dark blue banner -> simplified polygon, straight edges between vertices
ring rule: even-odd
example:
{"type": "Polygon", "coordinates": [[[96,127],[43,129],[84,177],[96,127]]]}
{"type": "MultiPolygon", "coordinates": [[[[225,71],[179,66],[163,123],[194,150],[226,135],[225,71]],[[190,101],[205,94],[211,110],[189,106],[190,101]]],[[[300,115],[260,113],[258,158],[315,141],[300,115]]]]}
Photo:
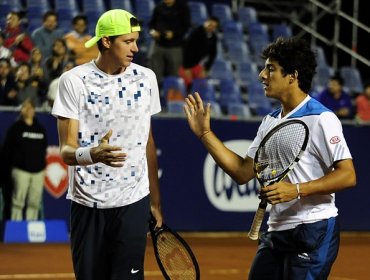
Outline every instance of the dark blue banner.
{"type": "MultiPolygon", "coordinates": [[[[181,118],[169,118],[155,117],[152,124],[157,146],[163,211],[167,223],[175,229],[183,231],[248,231],[259,201],[257,195],[257,183],[253,181],[246,185],[237,185],[217,166],[197,138],[192,134],[185,119],[181,118]]],[[[344,124],[344,133],[352,154],[357,173],[357,187],[353,189],[336,194],[337,205],[339,209],[339,218],[343,230],[370,230],[370,223],[364,217],[370,217],[370,210],[367,206],[370,190],[369,186],[370,174],[366,159],[370,158],[370,153],[367,147],[369,142],[370,126],[360,126],[344,124]]],[[[67,170],[58,153],[58,140],[55,117],[45,113],[39,113],[38,118],[47,128],[49,144],[44,197],[44,207],[45,219],[65,219],[69,224],[69,201],[64,198],[67,186],[67,170]]],[[[260,121],[224,120],[212,120],[212,128],[225,144],[239,154],[244,156],[257,131],[260,121]]],[[[0,143],[2,143],[8,126],[14,121],[18,114],[14,112],[0,112],[0,143]]]]}

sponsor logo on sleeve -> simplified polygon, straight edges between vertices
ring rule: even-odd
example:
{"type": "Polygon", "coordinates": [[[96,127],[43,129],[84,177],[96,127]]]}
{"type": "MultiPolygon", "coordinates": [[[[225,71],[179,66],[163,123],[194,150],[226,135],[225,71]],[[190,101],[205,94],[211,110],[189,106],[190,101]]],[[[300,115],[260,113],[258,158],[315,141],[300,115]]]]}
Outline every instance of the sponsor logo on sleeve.
{"type": "Polygon", "coordinates": [[[341,140],[339,136],[333,136],[330,140],[329,142],[332,144],[336,144],[340,142],[341,140]]]}

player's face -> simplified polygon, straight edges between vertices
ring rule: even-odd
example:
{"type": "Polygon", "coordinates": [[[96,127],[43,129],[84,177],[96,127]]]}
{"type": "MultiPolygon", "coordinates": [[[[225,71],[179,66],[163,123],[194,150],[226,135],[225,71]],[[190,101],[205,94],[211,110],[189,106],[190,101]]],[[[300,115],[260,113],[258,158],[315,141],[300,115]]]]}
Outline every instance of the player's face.
{"type": "Polygon", "coordinates": [[[265,66],[260,73],[259,77],[264,86],[265,94],[266,96],[275,98],[279,99],[280,95],[287,93],[287,87],[289,84],[289,75],[284,74],[282,67],[278,63],[278,62],[268,58],[265,63],[265,66]]]}
{"type": "Polygon", "coordinates": [[[116,61],[119,65],[121,67],[128,67],[131,63],[134,57],[134,56],[138,51],[137,41],[139,37],[139,33],[138,32],[134,32],[132,33],[119,36],[112,42],[110,47],[110,51],[113,61],[116,61]]]}

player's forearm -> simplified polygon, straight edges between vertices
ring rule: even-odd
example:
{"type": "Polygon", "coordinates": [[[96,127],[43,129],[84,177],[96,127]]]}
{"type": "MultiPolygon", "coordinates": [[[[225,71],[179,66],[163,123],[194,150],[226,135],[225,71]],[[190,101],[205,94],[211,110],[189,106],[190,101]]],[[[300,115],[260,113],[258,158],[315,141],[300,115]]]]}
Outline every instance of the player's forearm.
{"type": "Polygon", "coordinates": [[[324,176],[319,179],[300,184],[300,194],[302,197],[307,196],[318,194],[329,194],[333,193],[349,188],[356,186],[356,177],[355,170],[353,166],[352,160],[348,159],[347,160],[343,160],[337,163],[336,164],[333,171],[324,176]]]}
{"type": "Polygon", "coordinates": [[[244,184],[254,177],[252,166],[252,162],[248,160],[248,158],[245,159],[238,155],[234,152],[227,148],[219,138],[211,131],[204,136],[200,139],[217,164],[219,166],[230,176],[239,184],[244,184]]]}
{"type": "Polygon", "coordinates": [[[148,165],[149,187],[150,191],[151,203],[152,207],[156,207],[156,208],[160,209],[160,203],[161,203],[159,186],[158,171],[158,164],[156,150],[155,142],[154,141],[151,134],[150,135],[147,146],[147,159],[148,165]]]}

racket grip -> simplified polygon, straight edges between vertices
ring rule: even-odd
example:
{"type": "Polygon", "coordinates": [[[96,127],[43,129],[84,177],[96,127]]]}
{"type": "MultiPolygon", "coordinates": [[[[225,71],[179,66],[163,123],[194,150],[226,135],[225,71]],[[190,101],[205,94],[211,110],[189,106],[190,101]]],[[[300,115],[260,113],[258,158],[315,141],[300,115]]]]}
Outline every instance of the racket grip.
{"type": "Polygon", "coordinates": [[[266,209],[267,203],[263,202],[260,202],[259,206],[255,214],[248,236],[251,240],[257,240],[259,236],[259,232],[262,224],[266,209]]]}

